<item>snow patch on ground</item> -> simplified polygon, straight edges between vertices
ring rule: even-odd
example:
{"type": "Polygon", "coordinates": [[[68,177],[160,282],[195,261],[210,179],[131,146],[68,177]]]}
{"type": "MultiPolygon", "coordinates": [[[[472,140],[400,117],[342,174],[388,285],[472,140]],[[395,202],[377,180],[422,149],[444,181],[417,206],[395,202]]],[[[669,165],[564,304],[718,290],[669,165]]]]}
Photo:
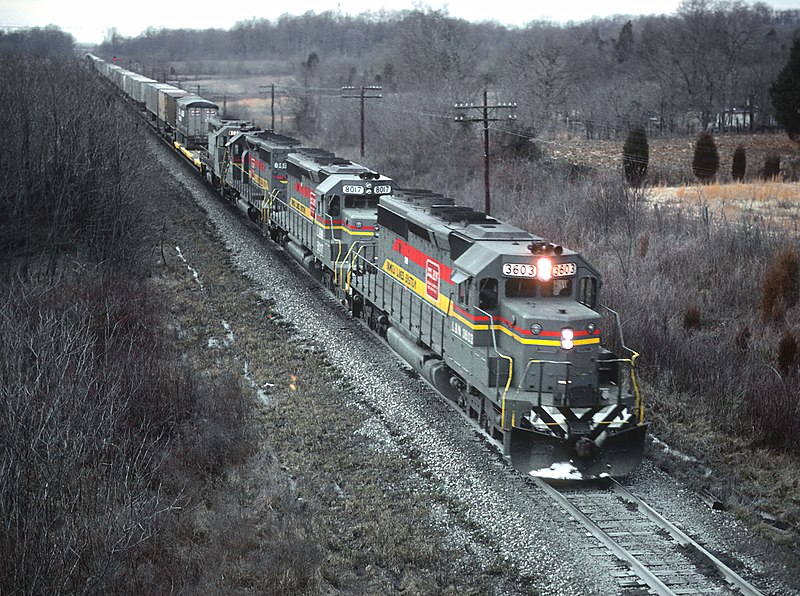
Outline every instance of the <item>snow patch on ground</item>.
{"type": "Polygon", "coordinates": [[[187,260],[184,256],[179,246],[176,246],[175,249],[177,253],[179,258],[186,264],[188,270],[192,273],[193,277],[202,291],[205,289],[198,273],[196,269],[189,264],[187,260]]]}

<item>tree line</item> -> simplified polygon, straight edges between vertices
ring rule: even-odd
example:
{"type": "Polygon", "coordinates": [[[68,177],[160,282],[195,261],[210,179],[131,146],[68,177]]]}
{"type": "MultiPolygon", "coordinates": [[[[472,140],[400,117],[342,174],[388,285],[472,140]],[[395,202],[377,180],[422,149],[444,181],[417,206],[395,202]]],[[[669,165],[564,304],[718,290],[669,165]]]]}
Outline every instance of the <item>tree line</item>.
{"type": "Polygon", "coordinates": [[[749,131],[763,130],[776,124],[768,90],[788,57],[794,33],[800,25],[800,10],[775,10],[762,3],[751,4],[732,0],[684,0],[674,15],[604,18],[560,26],[538,21],[514,29],[494,23],[470,23],[437,10],[366,13],[353,18],[329,12],[244,21],[227,30],[149,30],[135,38],[124,38],[113,32],[97,50],[102,54],[119,56],[122,65],[146,65],[150,72],[174,73],[178,62],[220,60],[228,71],[238,71],[242,61],[266,61],[299,78],[310,55],[320,60],[316,86],[329,89],[342,85],[379,84],[387,91],[423,93],[447,101],[465,101],[487,86],[519,103],[521,123],[538,134],[570,126],[593,138],[616,138],[634,124],[646,125],[652,134],[695,133],[708,127],[749,131]]]}

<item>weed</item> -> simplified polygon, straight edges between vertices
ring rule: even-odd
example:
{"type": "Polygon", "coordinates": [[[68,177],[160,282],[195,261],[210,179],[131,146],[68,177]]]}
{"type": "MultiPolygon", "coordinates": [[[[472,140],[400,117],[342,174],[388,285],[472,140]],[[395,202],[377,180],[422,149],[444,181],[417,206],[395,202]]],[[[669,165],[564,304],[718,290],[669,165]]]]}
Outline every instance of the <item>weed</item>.
{"type": "Polygon", "coordinates": [[[777,354],[778,368],[783,375],[787,376],[792,368],[796,367],[798,356],[798,343],[797,339],[791,331],[785,330],[781,337],[778,346],[777,354]]]}
{"type": "Polygon", "coordinates": [[[688,330],[695,330],[700,328],[701,324],[701,312],[699,306],[694,303],[690,303],[686,308],[684,313],[683,324],[684,328],[688,330]]]}
{"type": "Polygon", "coordinates": [[[738,182],[742,182],[744,180],[746,169],[746,151],[743,145],[739,144],[736,148],[733,154],[731,172],[732,179],[738,182]]]}
{"type": "Polygon", "coordinates": [[[779,250],[768,265],[762,277],[761,286],[761,297],[760,308],[763,321],[775,322],[783,319],[787,310],[796,304],[798,296],[798,283],[800,279],[800,259],[795,248],[787,245],[779,250]]]}
{"type": "Polygon", "coordinates": [[[764,180],[769,181],[779,181],[781,171],[780,162],[780,155],[776,153],[769,153],[765,158],[763,173],[764,180]]]}

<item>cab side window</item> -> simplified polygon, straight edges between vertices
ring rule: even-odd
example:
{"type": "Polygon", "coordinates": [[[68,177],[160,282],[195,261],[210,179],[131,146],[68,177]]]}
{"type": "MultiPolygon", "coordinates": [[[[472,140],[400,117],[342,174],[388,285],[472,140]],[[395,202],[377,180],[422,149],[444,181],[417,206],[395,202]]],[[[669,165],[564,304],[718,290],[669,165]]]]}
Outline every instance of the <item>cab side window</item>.
{"type": "Polygon", "coordinates": [[[340,199],[338,195],[333,195],[330,199],[328,206],[328,210],[327,211],[328,215],[335,217],[340,215],[340,199]]]}
{"type": "Polygon", "coordinates": [[[470,284],[470,280],[465,280],[467,281],[462,282],[457,285],[457,301],[459,305],[465,306],[469,306],[470,284]]]}
{"type": "Polygon", "coordinates": [[[579,285],[579,293],[578,300],[583,304],[593,309],[596,307],[597,295],[597,279],[593,277],[581,277],[579,285]]]}
{"type": "Polygon", "coordinates": [[[479,281],[479,296],[478,307],[483,310],[491,310],[496,308],[498,304],[498,281],[494,278],[484,278],[479,281]]]}

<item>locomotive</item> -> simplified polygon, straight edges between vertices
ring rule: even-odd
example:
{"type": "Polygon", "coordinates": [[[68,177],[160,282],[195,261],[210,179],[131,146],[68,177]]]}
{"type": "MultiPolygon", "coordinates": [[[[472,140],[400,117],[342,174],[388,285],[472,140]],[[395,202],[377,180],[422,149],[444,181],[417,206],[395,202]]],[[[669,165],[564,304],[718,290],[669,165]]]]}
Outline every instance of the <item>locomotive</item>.
{"type": "MultiPolygon", "coordinates": [[[[198,143],[196,134],[170,125],[169,114],[162,117],[163,131],[222,196],[234,203],[349,308],[353,316],[362,319],[440,393],[460,406],[500,447],[515,469],[527,474],[566,478],[626,477],[641,463],[648,424],[634,370],[637,353],[625,347],[617,314],[600,305],[601,275],[581,255],[488,215],[457,204],[453,199],[425,189],[402,189],[392,179],[322,149],[304,147],[299,140],[255,127],[250,121],[220,119],[209,101],[186,95],[173,103],[197,102],[208,134],[204,148],[188,148],[181,140],[198,143]],[[615,337],[619,355],[608,348],[615,337]]],[[[120,77],[125,91],[124,74],[105,68],[101,59],[91,55],[91,63],[106,77],[120,77]]]]}

